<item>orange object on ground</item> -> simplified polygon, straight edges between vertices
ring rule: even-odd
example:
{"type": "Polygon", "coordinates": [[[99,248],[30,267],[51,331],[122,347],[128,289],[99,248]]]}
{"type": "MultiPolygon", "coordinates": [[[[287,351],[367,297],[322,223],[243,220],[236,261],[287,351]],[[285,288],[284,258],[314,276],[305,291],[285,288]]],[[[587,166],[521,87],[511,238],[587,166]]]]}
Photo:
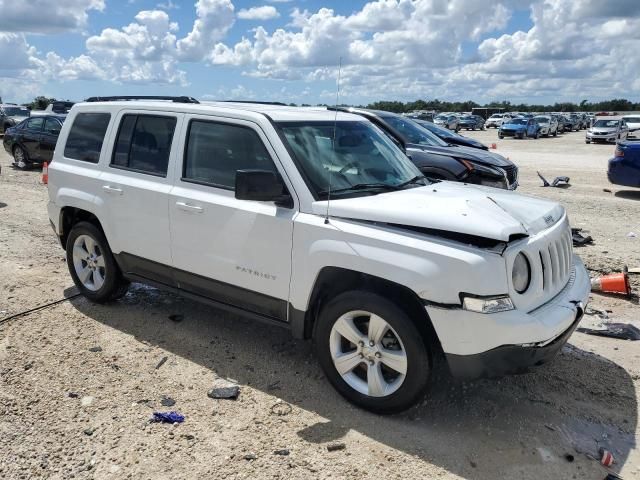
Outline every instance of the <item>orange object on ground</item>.
{"type": "Polygon", "coordinates": [[[599,291],[607,293],[619,293],[629,295],[630,293],[630,287],[628,277],[626,273],[616,273],[591,279],[591,287],[592,291],[599,291]]]}
{"type": "Polygon", "coordinates": [[[48,163],[46,162],[44,162],[42,169],[42,183],[46,185],[47,183],[48,185],[48,163]]]}
{"type": "Polygon", "coordinates": [[[492,143],[491,145],[491,149],[497,149],[497,145],[496,143],[492,143]]]}

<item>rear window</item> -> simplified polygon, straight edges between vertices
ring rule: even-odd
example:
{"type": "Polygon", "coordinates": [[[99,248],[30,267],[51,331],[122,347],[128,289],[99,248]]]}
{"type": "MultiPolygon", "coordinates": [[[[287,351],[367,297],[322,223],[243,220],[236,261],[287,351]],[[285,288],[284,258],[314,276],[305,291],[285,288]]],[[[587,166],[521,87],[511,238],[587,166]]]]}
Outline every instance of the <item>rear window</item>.
{"type": "Polygon", "coordinates": [[[166,176],[172,142],[176,124],[176,118],[168,116],[142,115],[127,114],[122,117],[111,165],[117,168],[122,168],[158,176],[166,176]]]}
{"type": "Polygon", "coordinates": [[[64,152],[64,156],[68,158],[94,163],[98,163],[103,142],[110,119],[110,113],[79,113],[75,118],[67,139],[64,152]]]}

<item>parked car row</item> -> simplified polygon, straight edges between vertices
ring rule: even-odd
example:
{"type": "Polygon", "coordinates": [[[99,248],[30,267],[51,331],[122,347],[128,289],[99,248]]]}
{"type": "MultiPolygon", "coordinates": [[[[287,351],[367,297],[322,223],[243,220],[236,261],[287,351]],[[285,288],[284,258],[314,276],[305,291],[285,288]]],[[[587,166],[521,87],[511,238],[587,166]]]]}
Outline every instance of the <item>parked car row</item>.
{"type": "Polygon", "coordinates": [[[591,281],[582,261],[572,252],[570,223],[564,208],[557,203],[485,186],[493,174],[495,186],[511,187],[518,178],[511,175],[508,185],[501,172],[512,166],[481,149],[439,144],[436,137],[410,118],[373,110],[302,108],[252,103],[201,102],[180,96],[168,101],[107,98],[74,106],[63,124],[49,172],[49,220],[65,252],[70,275],[83,297],[99,304],[124,297],[131,281],[147,283],[238,314],[290,329],[293,337],[310,340],[326,378],[342,396],[361,407],[381,414],[402,411],[421,401],[440,363],[456,377],[473,378],[518,373],[552,360],[579,324],[589,299],[591,281]],[[459,165],[459,180],[475,180],[480,186],[425,178],[422,170],[439,156],[459,165]]]}

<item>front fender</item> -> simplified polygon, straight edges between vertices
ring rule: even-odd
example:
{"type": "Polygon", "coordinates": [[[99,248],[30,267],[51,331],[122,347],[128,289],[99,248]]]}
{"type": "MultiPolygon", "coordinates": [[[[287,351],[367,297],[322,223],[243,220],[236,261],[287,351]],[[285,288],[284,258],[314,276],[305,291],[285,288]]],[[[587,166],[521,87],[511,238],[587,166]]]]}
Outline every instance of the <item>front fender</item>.
{"type": "Polygon", "coordinates": [[[310,214],[300,214],[296,219],[294,228],[293,263],[290,293],[290,303],[297,309],[303,311],[307,310],[316,279],[324,267],[337,267],[378,277],[408,288],[421,298],[431,302],[447,304],[460,304],[459,292],[466,292],[481,295],[492,295],[506,293],[508,289],[504,259],[498,254],[457,242],[406,230],[361,222],[332,218],[325,225],[324,218],[310,214]]]}

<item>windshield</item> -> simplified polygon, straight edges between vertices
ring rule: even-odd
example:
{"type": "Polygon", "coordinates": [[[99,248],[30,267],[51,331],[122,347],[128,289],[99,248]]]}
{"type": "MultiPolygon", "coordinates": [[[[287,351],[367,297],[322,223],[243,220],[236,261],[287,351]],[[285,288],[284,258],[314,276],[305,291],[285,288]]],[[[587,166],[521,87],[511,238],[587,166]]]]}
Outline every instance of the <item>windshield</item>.
{"type": "Polygon", "coordinates": [[[551,119],[549,118],[551,117],[539,116],[533,118],[539,123],[549,123],[551,119]]]}
{"type": "Polygon", "coordinates": [[[594,123],[593,127],[608,128],[613,128],[617,127],[619,121],[615,120],[598,120],[594,123]]]}
{"type": "Polygon", "coordinates": [[[405,138],[407,143],[418,145],[433,146],[447,146],[447,144],[435,135],[430,132],[413,121],[399,116],[390,116],[392,115],[382,117],[384,121],[388,123],[391,127],[399,133],[405,138]]]}
{"type": "Polygon", "coordinates": [[[449,118],[445,115],[439,115],[435,117],[435,120],[441,120],[445,121],[449,118]]]}
{"type": "Polygon", "coordinates": [[[5,113],[5,115],[9,116],[28,117],[29,115],[29,110],[25,108],[15,107],[3,107],[3,109],[5,113]]]}
{"type": "Polygon", "coordinates": [[[427,121],[417,120],[415,121],[422,127],[441,138],[445,137],[446,138],[451,138],[455,137],[459,135],[445,128],[439,126],[427,121]]]}
{"type": "Polygon", "coordinates": [[[527,125],[528,121],[527,119],[523,118],[517,118],[510,120],[509,123],[517,125],[527,125]]]}
{"type": "Polygon", "coordinates": [[[503,114],[494,114],[489,118],[499,119],[503,117],[503,114]]]}
{"type": "MultiPolygon", "coordinates": [[[[333,196],[375,194],[398,187],[408,187],[416,185],[401,185],[423,176],[420,171],[386,135],[369,122],[353,121],[337,121],[334,135],[334,122],[279,122],[286,141],[298,162],[299,167],[317,197],[326,200],[330,188],[333,196]]],[[[427,181],[420,180],[418,184],[424,185],[427,181]]]]}
{"type": "Polygon", "coordinates": [[[628,123],[640,123],[640,117],[623,117],[624,121],[628,123]]]}

